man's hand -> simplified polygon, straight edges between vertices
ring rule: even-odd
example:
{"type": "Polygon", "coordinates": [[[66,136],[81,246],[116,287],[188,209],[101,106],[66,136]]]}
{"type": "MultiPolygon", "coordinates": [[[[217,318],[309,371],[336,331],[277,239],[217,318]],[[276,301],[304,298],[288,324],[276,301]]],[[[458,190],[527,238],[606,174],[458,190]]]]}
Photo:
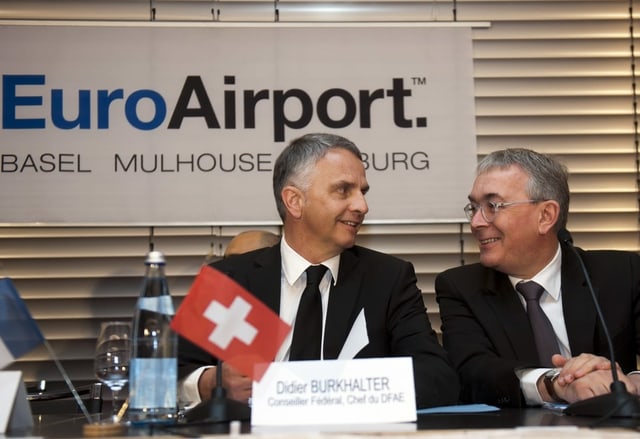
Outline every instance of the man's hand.
{"type": "Polygon", "coordinates": [[[592,372],[600,370],[610,370],[611,364],[608,358],[583,353],[576,357],[566,358],[558,354],[552,356],[552,362],[554,366],[562,369],[557,380],[558,384],[562,386],[569,384],[580,378],[581,378],[592,372]]]}
{"type": "MultiPolygon", "coordinates": [[[[627,378],[632,382],[636,389],[635,394],[640,396],[640,374],[630,374],[632,375],[627,375],[627,378]]],[[[630,388],[628,386],[627,389],[630,392],[632,392],[630,388]]]]}
{"type": "MultiPolygon", "coordinates": [[[[226,390],[228,398],[242,402],[246,404],[251,396],[252,382],[248,376],[242,374],[226,363],[222,364],[222,376],[223,386],[226,390]]],[[[213,390],[216,386],[216,367],[212,367],[205,370],[202,374],[198,382],[198,388],[202,401],[207,400],[211,398],[213,390]]]]}
{"type": "MultiPolygon", "coordinates": [[[[555,366],[562,369],[558,378],[554,383],[554,389],[558,396],[570,403],[600,395],[610,393],[610,387],[613,380],[611,370],[611,362],[606,358],[589,354],[583,354],[568,359],[559,355],[554,355],[552,361],[555,366]]],[[[619,380],[623,382],[629,392],[636,393],[638,390],[634,382],[625,375],[617,364],[616,366],[618,373],[619,380]]]]}

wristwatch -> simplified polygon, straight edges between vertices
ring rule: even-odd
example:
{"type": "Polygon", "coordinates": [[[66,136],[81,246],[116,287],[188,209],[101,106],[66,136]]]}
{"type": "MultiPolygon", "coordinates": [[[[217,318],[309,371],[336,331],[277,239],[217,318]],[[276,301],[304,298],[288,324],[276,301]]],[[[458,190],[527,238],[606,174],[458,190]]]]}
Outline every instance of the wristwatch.
{"type": "Polygon", "coordinates": [[[554,401],[559,402],[564,402],[564,400],[556,394],[553,383],[556,381],[560,374],[561,369],[556,368],[548,370],[543,376],[543,382],[548,393],[554,401]]]}

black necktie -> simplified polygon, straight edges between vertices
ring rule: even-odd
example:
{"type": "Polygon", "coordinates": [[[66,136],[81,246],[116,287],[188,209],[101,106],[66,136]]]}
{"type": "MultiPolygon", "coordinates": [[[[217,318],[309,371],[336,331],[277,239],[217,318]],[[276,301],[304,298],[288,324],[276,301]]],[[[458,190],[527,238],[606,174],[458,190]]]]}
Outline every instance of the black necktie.
{"type": "Polygon", "coordinates": [[[319,289],[319,283],[327,269],[325,265],[309,266],[306,271],[307,275],[307,284],[302,294],[296,317],[289,358],[290,361],[301,360],[316,360],[320,359],[322,332],[322,308],[321,295],[319,289]]]}
{"type": "Polygon", "coordinates": [[[560,353],[554,330],[549,320],[540,305],[539,299],[544,291],[543,287],[532,281],[521,282],[516,285],[517,291],[525,298],[527,306],[527,312],[534,335],[538,356],[542,366],[549,367],[553,367],[551,360],[552,355],[560,353]]]}

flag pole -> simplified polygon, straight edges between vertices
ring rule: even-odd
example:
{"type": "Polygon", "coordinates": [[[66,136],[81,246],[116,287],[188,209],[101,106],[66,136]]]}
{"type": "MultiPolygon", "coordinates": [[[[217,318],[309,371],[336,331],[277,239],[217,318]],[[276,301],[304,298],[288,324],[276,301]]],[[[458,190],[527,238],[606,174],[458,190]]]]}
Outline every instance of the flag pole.
{"type": "Polygon", "coordinates": [[[91,416],[88,411],[85,405],[71,381],[68,375],[59,361],[56,355],[47,339],[45,337],[44,343],[50,355],[63,378],[81,410],[84,415],[89,423],[93,422],[92,421],[91,416]]]}

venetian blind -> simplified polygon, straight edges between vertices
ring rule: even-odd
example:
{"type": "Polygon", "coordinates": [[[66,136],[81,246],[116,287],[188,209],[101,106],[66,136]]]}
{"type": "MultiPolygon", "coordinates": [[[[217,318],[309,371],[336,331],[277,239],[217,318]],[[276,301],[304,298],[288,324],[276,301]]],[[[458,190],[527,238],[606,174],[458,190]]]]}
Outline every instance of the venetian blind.
{"type": "MultiPolygon", "coordinates": [[[[429,1],[327,1],[188,1],[110,0],[0,1],[0,20],[60,20],[297,21],[315,23],[326,21],[471,21],[491,23],[489,27],[473,29],[473,39],[478,157],[500,148],[520,145],[554,155],[569,167],[572,198],[569,223],[576,244],[586,249],[609,248],[639,251],[637,118],[634,113],[632,31],[638,23],[631,18],[640,6],[628,0],[548,0],[526,1],[493,0],[429,1]]],[[[93,379],[92,359],[99,323],[107,319],[130,318],[144,271],[143,260],[152,239],[155,248],[166,253],[171,291],[178,305],[208,252],[220,257],[230,237],[247,227],[38,227],[15,226],[0,228],[0,262],[3,274],[12,278],[60,360],[73,379],[93,379]]],[[[477,248],[466,224],[366,225],[361,231],[358,243],[413,261],[433,325],[439,331],[440,323],[433,285],[435,274],[451,266],[477,261],[477,248]]],[[[61,379],[45,348],[38,348],[9,367],[22,370],[26,380],[61,379]]],[[[264,226],[268,230],[279,232],[278,227],[264,226]]]]}

